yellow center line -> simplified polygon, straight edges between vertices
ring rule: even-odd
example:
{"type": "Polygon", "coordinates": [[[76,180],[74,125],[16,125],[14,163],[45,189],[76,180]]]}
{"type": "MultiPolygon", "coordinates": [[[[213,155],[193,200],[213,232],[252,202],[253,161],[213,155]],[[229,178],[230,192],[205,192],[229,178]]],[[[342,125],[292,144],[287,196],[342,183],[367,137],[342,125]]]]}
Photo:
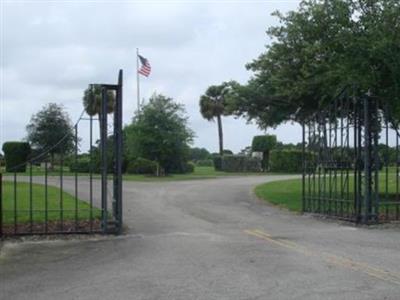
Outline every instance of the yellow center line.
{"type": "Polygon", "coordinates": [[[253,229],[251,230],[244,230],[244,234],[245,233],[249,235],[254,236],[267,241],[284,248],[292,250],[307,256],[319,258],[323,260],[327,263],[345,268],[364,273],[370,276],[399,285],[400,285],[400,274],[395,272],[388,271],[383,269],[371,266],[365,263],[355,261],[349,258],[339,256],[326,252],[319,252],[308,249],[305,247],[294,242],[272,237],[272,235],[268,233],[258,229],[253,229]]]}

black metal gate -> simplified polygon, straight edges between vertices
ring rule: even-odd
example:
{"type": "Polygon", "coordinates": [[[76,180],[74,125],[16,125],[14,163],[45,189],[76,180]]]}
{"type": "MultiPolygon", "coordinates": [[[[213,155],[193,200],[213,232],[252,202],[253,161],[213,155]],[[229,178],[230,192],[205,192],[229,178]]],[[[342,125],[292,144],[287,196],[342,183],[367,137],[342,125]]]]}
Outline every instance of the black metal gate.
{"type": "Polygon", "coordinates": [[[392,118],[387,105],[383,105],[378,99],[370,95],[355,97],[353,91],[345,89],[337,98],[303,123],[303,211],[331,216],[365,224],[376,223],[386,221],[400,220],[400,198],[399,187],[400,175],[399,124],[392,118]]]}
{"type": "Polygon", "coordinates": [[[97,108],[97,113],[88,115],[84,110],[74,127],[74,135],[72,139],[66,136],[53,146],[35,155],[25,163],[12,168],[0,176],[0,237],[15,235],[50,234],[83,233],[120,233],[122,229],[122,99],[123,73],[120,69],[117,84],[98,84],[89,86],[101,89],[101,100],[97,108]],[[73,141],[73,151],[58,151],[54,154],[54,149],[70,148],[64,143],[73,141]],[[99,124],[99,131],[95,125],[97,120],[99,124]]]}

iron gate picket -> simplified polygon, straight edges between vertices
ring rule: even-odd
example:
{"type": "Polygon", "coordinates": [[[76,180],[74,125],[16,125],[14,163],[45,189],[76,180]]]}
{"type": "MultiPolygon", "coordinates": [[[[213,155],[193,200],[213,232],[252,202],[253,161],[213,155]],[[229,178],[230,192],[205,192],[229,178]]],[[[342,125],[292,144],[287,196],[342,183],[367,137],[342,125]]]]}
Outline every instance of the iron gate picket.
{"type": "Polygon", "coordinates": [[[354,96],[354,90],[346,88],[328,105],[323,107],[315,114],[303,122],[303,211],[331,216],[359,223],[368,224],[386,221],[400,220],[400,174],[399,125],[391,115],[390,109],[379,100],[371,95],[354,96]]]}
{"type": "MultiPolygon", "coordinates": [[[[6,173],[0,175],[0,237],[16,235],[85,233],[120,233],[122,228],[122,101],[123,73],[120,69],[117,84],[97,84],[101,89],[101,101],[98,113],[98,120],[94,115],[87,115],[84,110],[74,127],[73,146],[73,153],[62,151],[52,155],[54,149],[68,149],[66,142],[72,139],[65,136],[58,142],[41,153],[35,155],[24,164],[14,167],[6,173]],[[83,153],[80,148],[82,141],[82,133],[79,129],[87,132],[89,143],[88,153],[83,153]],[[97,145],[94,144],[95,131],[94,124],[97,119],[100,126],[97,145]],[[16,171],[21,168],[27,170],[22,173],[16,171]],[[109,97],[110,93],[114,95],[113,99],[109,97]],[[108,113],[112,106],[112,114],[108,113]],[[112,126],[111,135],[109,130],[112,126]]],[[[89,85],[93,88],[97,85],[89,85]]]]}

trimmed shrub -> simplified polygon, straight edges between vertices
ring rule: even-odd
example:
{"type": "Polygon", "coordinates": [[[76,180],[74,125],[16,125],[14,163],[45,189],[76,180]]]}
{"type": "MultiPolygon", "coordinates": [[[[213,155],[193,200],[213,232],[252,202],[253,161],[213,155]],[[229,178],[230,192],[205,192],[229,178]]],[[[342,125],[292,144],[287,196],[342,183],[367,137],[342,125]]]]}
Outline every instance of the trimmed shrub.
{"type": "Polygon", "coordinates": [[[214,156],[213,157],[213,164],[216,171],[222,171],[222,157],[220,155],[216,155],[214,156]]]}
{"type": "Polygon", "coordinates": [[[260,136],[254,136],[252,143],[252,151],[259,152],[263,152],[271,150],[275,147],[277,143],[277,139],[275,135],[262,135],[260,136]]]}
{"type": "MultiPolygon", "coordinates": [[[[78,158],[76,162],[74,161],[70,162],[69,167],[71,172],[85,173],[89,173],[90,171],[90,160],[87,158],[78,158]]],[[[94,169],[98,169],[96,168],[95,163],[93,163],[93,172],[94,172],[98,171],[94,169]]]]}
{"type": "Polygon", "coordinates": [[[233,155],[233,152],[232,151],[228,149],[224,149],[223,152],[224,155],[233,155]]]}
{"type": "Polygon", "coordinates": [[[269,170],[269,161],[270,151],[276,147],[277,143],[277,139],[275,135],[264,135],[260,136],[254,136],[252,143],[252,151],[255,152],[262,152],[263,154],[263,159],[262,164],[263,168],[265,171],[269,170]]]}
{"type": "Polygon", "coordinates": [[[193,173],[195,168],[195,165],[191,162],[187,162],[184,167],[184,173],[193,173]]]}
{"type": "Polygon", "coordinates": [[[128,163],[127,168],[127,173],[132,174],[155,174],[157,171],[157,163],[153,161],[143,158],[138,158],[128,163]]]}
{"type": "Polygon", "coordinates": [[[213,160],[211,159],[206,159],[202,160],[198,160],[196,163],[197,166],[211,167],[214,166],[213,160]]]}
{"type": "Polygon", "coordinates": [[[28,142],[7,142],[3,144],[2,149],[4,153],[6,166],[6,172],[26,172],[26,163],[28,158],[31,151],[31,148],[28,142]]]}
{"type": "Polygon", "coordinates": [[[222,159],[222,170],[228,172],[260,172],[262,171],[261,160],[258,158],[254,158],[242,155],[225,155],[222,159]]]}
{"type": "MultiPolygon", "coordinates": [[[[275,172],[301,173],[302,171],[303,158],[303,154],[301,150],[296,150],[283,150],[279,151],[277,150],[271,151],[270,158],[270,171],[275,172]]],[[[306,151],[306,155],[309,157],[306,159],[311,159],[312,153],[306,151]]]]}

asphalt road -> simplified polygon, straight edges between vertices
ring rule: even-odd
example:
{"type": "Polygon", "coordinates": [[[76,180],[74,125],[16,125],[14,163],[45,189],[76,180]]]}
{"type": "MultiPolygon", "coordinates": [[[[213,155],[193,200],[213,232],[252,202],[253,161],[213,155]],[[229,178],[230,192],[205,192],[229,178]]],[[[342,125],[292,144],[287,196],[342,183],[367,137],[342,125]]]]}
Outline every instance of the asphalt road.
{"type": "Polygon", "coordinates": [[[400,228],[395,226],[388,228],[360,228],[307,216],[295,215],[261,202],[252,195],[254,185],[266,181],[280,179],[285,176],[237,177],[207,180],[152,183],[124,182],[124,218],[127,229],[124,235],[63,240],[12,242],[4,243],[0,253],[0,299],[185,299],[366,299],[400,299],[400,228]]]}

